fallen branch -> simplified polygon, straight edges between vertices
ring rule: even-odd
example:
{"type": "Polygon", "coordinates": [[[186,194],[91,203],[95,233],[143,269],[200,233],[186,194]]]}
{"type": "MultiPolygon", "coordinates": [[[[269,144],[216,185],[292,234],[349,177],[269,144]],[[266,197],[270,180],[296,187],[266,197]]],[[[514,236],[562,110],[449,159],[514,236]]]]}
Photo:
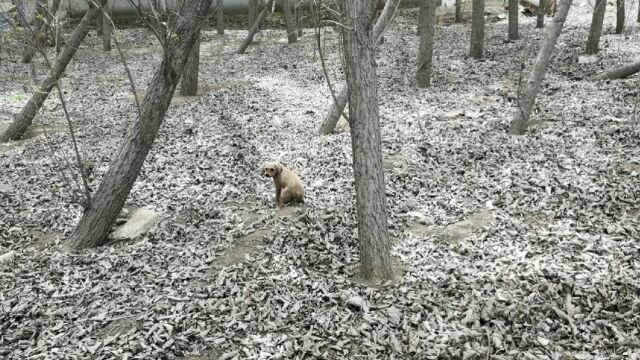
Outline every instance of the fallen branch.
{"type": "Polygon", "coordinates": [[[596,81],[609,79],[610,80],[618,79],[622,79],[632,75],[640,71],[640,61],[639,61],[632,64],[621,67],[592,77],[592,80],[596,81]]]}

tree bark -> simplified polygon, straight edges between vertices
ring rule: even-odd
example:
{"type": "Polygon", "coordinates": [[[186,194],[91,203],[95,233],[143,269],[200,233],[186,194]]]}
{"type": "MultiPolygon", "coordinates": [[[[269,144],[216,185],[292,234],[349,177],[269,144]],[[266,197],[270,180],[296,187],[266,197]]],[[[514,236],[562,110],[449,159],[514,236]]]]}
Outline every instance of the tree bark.
{"type": "Polygon", "coordinates": [[[640,72],[640,61],[632,64],[621,67],[604,73],[597,75],[592,78],[594,80],[603,80],[607,79],[612,80],[625,78],[634,74],[640,72]]]}
{"type": "Polygon", "coordinates": [[[103,22],[104,16],[101,15],[96,17],[95,24],[97,36],[102,36],[103,34],[103,30],[104,26],[103,22]]]}
{"type": "Polygon", "coordinates": [[[484,33],[484,11],[485,7],[484,0],[472,0],[472,22],[470,52],[470,56],[474,58],[479,59],[483,57],[484,33]]]}
{"type": "Polygon", "coordinates": [[[623,0],[617,0],[616,3],[617,7],[616,18],[616,34],[620,34],[623,33],[624,29],[625,17],[625,1],[623,0]]]}
{"type": "Polygon", "coordinates": [[[599,42],[602,31],[603,26],[603,22],[605,14],[607,0],[596,0],[592,17],[592,21],[586,46],[586,54],[596,54],[599,50],[599,42]]]}
{"type": "MultiPolygon", "coordinates": [[[[334,130],[337,123],[347,104],[349,96],[348,94],[349,90],[347,84],[341,91],[337,97],[337,102],[332,102],[328,111],[325,116],[319,132],[322,135],[330,134],[334,130]]],[[[399,4],[400,0],[387,0],[381,13],[375,24],[373,31],[373,37],[377,42],[381,38],[385,28],[388,26],[399,4]]]]}
{"type": "Polygon", "coordinates": [[[463,19],[463,1],[461,0],[456,0],[455,3],[455,23],[461,23],[463,19]]]}
{"type": "Polygon", "coordinates": [[[538,28],[542,28],[544,27],[545,7],[546,7],[545,0],[539,0],[539,5],[538,9],[536,27],[538,28]]]}
{"type": "Polygon", "coordinates": [[[377,39],[371,28],[372,19],[375,9],[368,0],[344,1],[344,11],[350,26],[343,28],[343,42],[345,54],[347,82],[351,90],[349,94],[349,108],[354,172],[355,180],[360,258],[362,275],[365,280],[387,279],[392,277],[390,250],[387,234],[387,216],[381,141],[377,96],[377,77],[375,69],[375,43],[377,39]]]}
{"type": "Polygon", "coordinates": [[[139,173],[145,159],[152,146],[165,115],[192,48],[196,42],[200,27],[204,24],[206,14],[211,5],[211,0],[186,0],[182,12],[179,17],[174,37],[167,39],[163,59],[150,84],[146,95],[142,103],[138,121],[132,122],[127,131],[124,142],[106,174],[92,200],[91,205],[84,213],[77,227],[65,245],[68,249],[75,250],[102,245],[111,229],[139,173]]]}
{"type": "Polygon", "coordinates": [[[293,16],[289,0],[282,0],[282,4],[287,34],[289,44],[296,43],[297,41],[297,35],[294,16],[293,16]]]}
{"type": "Polygon", "coordinates": [[[220,35],[224,35],[224,19],[223,4],[223,0],[217,0],[217,5],[216,24],[217,34],[220,35]]]}
{"type": "Polygon", "coordinates": [[[185,96],[193,96],[197,95],[198,84],[199,64],[200,42],[200,34],[198,34],[196,42],[192,48],[191,52],[188,58],[181,80],[180,95],[185,96]]]}
{"type": "Polygon", "coordinates": [[[301,4],[300,0],[295,0],[295,13],[297,32],[297,36],[300,37],[303,35],[302,22],[303,8],[301,4]]]}
{"type": "Polygon", "coordinates": [[[554,17],[551,25],[544,40],[530,74],[524,86],[524,90],[519,96],[519,105],[516,114],[511,122],[510,133],[518,135],[524,134],[528,125],[530,116],[539,87],[549,65],[554,48],[558,38],[561,32],[572,2],[572,0],[561,0],[559,8],[554,17]]]}
{"type": "Polygon", "coordinates": [[[519,5],[518,4],[518,0],[509,0],[508,5],[508,39],[511,41],[519,39],[518,28],[518,15],[519,11],[518,10],[519,5]]]}
{"type": "Polygon", "coordinates": [[[111,50],[111,43],[112,31],[113,25],[111,21],[111,13],[107,9],[103,9],[102,15],[103,21],[102,20],[103,26],[103,36],[102,34],[103,45],[102,47],[103,51],[110,52],[111,50]]]}
{"type": "Polygon", "coordinates": [[[640,3],[638,7],[637,22],[640,23],[640,3]]]}
{"type": "Polygon", "coordinates": [[[265,6],[259,14],[256,20],[249,31],[247,36],[237,51],[238,54],[243,54],[251,43],[255,34],[258,30],[261,23],[263,21],[272,5],[274,0],[268,0],[265,6]]]}
{"type": "Polygon", "coordinates": [[[100,13],[100,9],[91,6],[87,11],[72,33],[61,53],[59,53],[52,67],[48,72],[46,77],[40,85],[39,89],[32,96],[4,133],[0,134],[0,142],[5,142],[11,140],[19,140],[23,135],[25,130],[31,125],[32,121],[62,74],[89,30],[90,24],[94,23],[95,19],[100,13]]]}
{"type": "Polygon", "coordinates": [[[422,22],[419,49],[417,60],[416,85],[420,88],[428,88],[431,84],[433,46],[434,42],[436,15],[436,0],[422,0],[420,7],[421,7],[420,11],[423,12],[424,7],[424,15],[418,20],[422,22]]]}
{"type": "Polygon", "coordinates": [[[257,18],[258,0],[249,0],[248,5],[248,19],[247,30],[250,30],[255,22],[257,18]]]}

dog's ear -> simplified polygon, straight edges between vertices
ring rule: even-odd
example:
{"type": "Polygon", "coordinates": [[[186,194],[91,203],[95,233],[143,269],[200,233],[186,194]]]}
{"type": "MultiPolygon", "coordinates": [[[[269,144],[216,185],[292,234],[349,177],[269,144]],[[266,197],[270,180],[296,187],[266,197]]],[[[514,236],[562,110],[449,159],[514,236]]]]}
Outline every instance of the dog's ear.
{"type": "Polygon", "coordinates": [[[280,174],[282,172],[283,168],[283,166],[279,163],[278,162],[275,166],[276,174],[280,174]]]}

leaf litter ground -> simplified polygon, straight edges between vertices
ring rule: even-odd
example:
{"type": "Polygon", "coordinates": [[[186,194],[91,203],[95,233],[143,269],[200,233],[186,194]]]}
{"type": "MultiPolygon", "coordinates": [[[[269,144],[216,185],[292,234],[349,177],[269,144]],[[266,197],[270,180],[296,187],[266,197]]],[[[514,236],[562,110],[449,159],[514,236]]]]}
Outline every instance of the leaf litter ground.
{"type": "MultiPolygon", "coordinates": [[[[201,96],[174,99],[162,129],[126,204],[129,209],[150,205],[164,216],[143,238],[78,253],[64,253],[58,246],[77,224],[82,209],[71,204],[73,180],[66,163],[73,163],[59,103],[52,96],[37,119],[33,138],[0,147],[0,255],[13,252],[15,258],[0,264],[0,356],[9,359],[44,358],[113,359],[155,358],[214,359],[391,358],[440,359],[640,359],[640,140],[638,76],[611,82],[590,82],[590,75],[639,59],[640,28],[631,23],[623,36],[614,35],[610,25],[605,26],[601,51],[595,63],[578,64],[586,36],[588,5],[575,4],[537,101],[532,132],[519,138],[505,134],[513,113],[521,67],[531,65],[544,32],[534,29],[533,19],[522,18],[522,40],[507,43],[504,20],[487,26],[486,59],[478,61],[467,58],[468,27],[457,25],[437,27],[433,89],[414,90],[412,81],[417,40],[412,12],[401,13],[387,34],[378,56],[380,106],[391,234],[399,278],[379,286],[367,286],[357,280],[357,235],[349,134],[316,135],[330,98],[308,29],[298,45],[288,46],[281,31],[263,31],[260,44],[245,55],[232,54],[244,32],[230,30],[224,39],[206,30],[201,51],[201,96]],[[282,161],[298,172],[306,185],[306,205],[277,212],[273,204],[273,185],[259,173],[259,165],[266,160],[282,161]]],[[[135,109],[127,79],[116,55],[99,52],[100,40],[93,33],[81,48],[62,81],[84,157],[92,164],[91,185],[95,190],[118,148],[135,109]]],[[[29,69],[10,53],[2,62],[0,124],[6,124],[30,93],[29,69]]],[[[147,31],[130,29],[120,32],[141,93],[160,58],[160,49],[147,31]]],[[[334,85],[342,82],[336,33],[327,29],[325,49],[334,85]]]]}

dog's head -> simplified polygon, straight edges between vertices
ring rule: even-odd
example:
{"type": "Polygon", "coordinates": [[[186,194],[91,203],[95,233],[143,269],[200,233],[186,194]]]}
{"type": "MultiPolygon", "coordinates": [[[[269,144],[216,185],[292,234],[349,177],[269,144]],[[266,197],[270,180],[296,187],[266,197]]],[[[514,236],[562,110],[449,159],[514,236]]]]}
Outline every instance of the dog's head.
{"type": "Polygon", "coordinates": [[[263,175],[269,177],[275,177],[282,172],[282,165],[278,163],[272,162],[267,162],[263,165],[262,169],[263,175]]]}

